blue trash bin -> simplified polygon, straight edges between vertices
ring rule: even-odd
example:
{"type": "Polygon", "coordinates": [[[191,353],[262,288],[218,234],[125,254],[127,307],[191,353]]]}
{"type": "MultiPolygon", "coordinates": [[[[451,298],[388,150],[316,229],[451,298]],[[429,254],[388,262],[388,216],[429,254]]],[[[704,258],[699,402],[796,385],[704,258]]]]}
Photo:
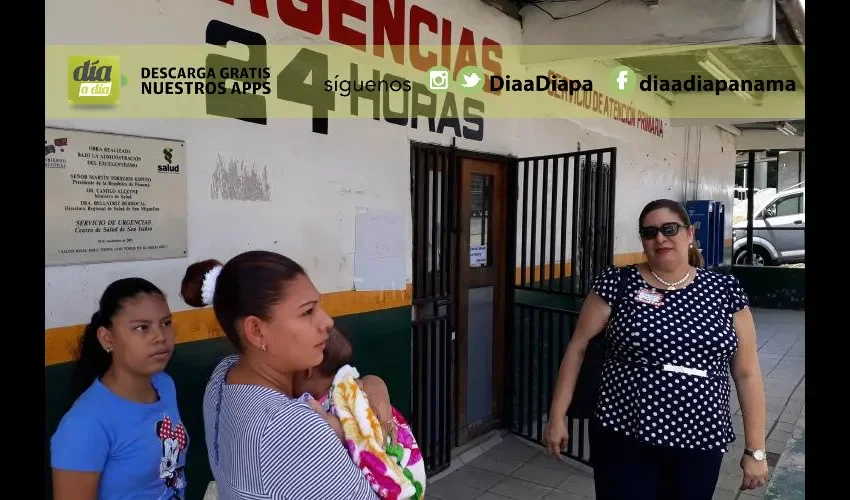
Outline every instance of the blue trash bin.
{"type": "Polygon", "coordinates": [[[715,202],[712,200],[692,200],[686,202],[685,206],[689,217],[695,229],[695,237],[705,262],[705,267],[712,267],[715,257],[715,248],[716,232],[715,225],[716,221],[715,216],[715,202]]]}

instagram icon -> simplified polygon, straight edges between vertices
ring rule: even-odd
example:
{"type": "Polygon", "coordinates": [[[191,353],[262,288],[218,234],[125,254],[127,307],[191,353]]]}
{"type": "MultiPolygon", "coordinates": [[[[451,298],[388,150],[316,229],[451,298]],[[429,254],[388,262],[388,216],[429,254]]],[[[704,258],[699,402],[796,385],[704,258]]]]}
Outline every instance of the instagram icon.
{"type": "Polygon", "coordinates": [[[436,66],[427,71],[427,86],[430,91],[444,91],[448,90],[450,82],[450,73],[447,68],[440,66],[436,66]]]}

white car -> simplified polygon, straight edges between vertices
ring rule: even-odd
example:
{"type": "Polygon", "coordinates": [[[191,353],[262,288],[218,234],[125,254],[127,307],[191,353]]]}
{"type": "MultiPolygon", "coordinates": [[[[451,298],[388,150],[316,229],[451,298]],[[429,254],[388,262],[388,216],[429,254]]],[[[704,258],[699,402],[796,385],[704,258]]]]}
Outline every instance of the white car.
{"type": "MultiPolygon", "coordinates": [[[[801,263],[805,262],[805,186],[782,190],[754,207],[753,234],[753,253],[752,266],[766,266],[801,263]]],[[[747,251],[747,220],[733,223],[733,263],[737,265],[745,265],[749,263],[747,251]]]]}

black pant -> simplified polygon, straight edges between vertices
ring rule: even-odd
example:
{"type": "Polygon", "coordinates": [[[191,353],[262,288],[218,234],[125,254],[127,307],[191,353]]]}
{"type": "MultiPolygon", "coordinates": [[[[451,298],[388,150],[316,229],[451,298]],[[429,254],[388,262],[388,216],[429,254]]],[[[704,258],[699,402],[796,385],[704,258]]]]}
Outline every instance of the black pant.
{"type": "Polygon", "coordinates": [[[622,434],[602,428],[594,420],[590,427],[591,460],[593,467],[597,500],[712,500],[724,454],[720,451],[683,450],[672,448],[656,447],[640,442],[622,434]]]}

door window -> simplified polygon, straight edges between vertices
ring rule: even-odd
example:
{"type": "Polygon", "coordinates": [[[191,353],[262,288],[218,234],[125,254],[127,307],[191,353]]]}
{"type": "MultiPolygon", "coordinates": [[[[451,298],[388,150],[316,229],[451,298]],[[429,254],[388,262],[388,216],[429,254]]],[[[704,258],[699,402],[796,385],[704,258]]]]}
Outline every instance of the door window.
{"type": "Polygon", "coordinates": [[[771,207],[769,207],[768,216],[771,217],[779,217],[792,215],[796,215],[802,213],[802,194],[797,194],[795,195],[786,197],[778,201],[771,207]]]}
{"type": "Polygon", "coordinates": [[[469,243],[470,253],[470,267],[489,267],[492,262],[491,208],[492,204],[492,176],[481,174],[472,174],[470,194],[470,229],[469,233],[470,239],[469,243]]]}

